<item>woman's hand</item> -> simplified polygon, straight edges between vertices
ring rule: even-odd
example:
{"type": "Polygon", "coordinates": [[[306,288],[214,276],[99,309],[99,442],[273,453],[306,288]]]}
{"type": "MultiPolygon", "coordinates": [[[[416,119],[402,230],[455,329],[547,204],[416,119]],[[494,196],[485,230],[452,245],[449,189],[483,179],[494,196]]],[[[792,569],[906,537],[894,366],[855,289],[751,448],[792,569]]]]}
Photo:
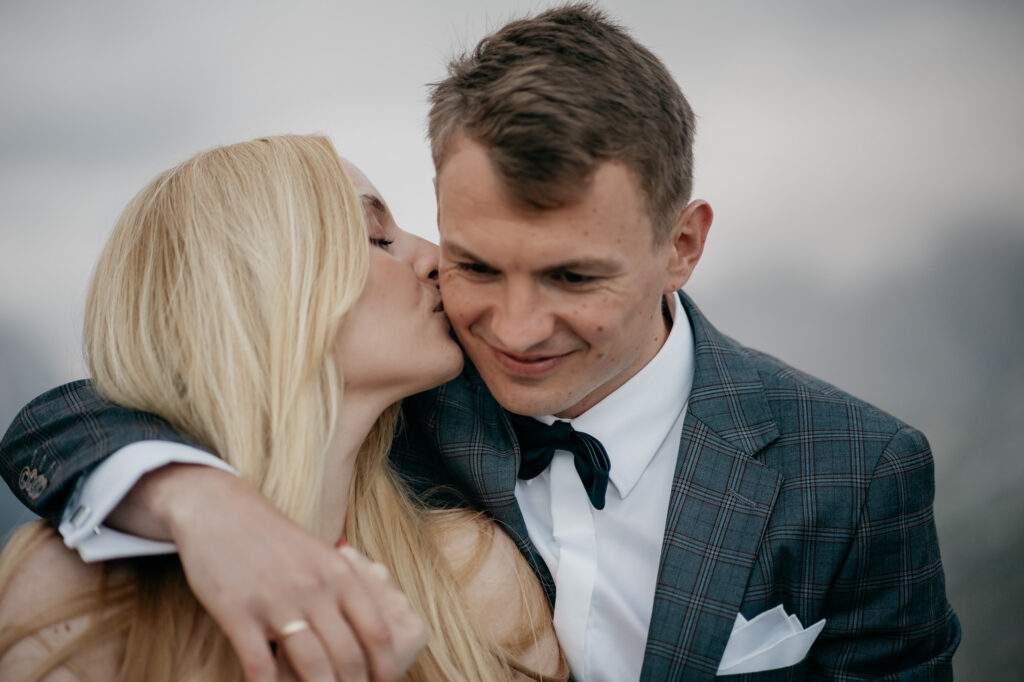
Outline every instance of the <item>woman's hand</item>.
{"type": "Polygon", "coordinates": [[[278,667],[268,642],[279,642],[300,680],[330,680],[395,682],[422,648],[422,634],[409,619],[401,594],[363,557],[352,558],[354,551],[340,552],[282,515],[246,482],[228,473],[202,466],[169,465],[148,475],[138,483],[117,512],[117,524],[132,532],[175,540],[186,578],[193,592],[231,641],[248,681],[273,682],[278,676],[278,667]],[[296,621],[305,621],[311,627],[282,638],[280,628],[296,621]]]}
{"type": "Polygon", "coordinates": [[[373,562],[351,547],[343,546],[339,551],[357,571],[364,582],[374,593],[377,604],[381,607],[385,621],[390,629],[391,637],[398,663],[400,674],[404,674],[412,665],[430,640],[430,634],[423,620],[412,608],[406,596],[393,581],[387,568],[381,563],[373,562]]]}
{"type": "MultiPolygon", "coordinates": [[[[406,597],[394,584],[386,567],[380,563],[372,562],[354,549],[343,546],[340,551],[356,570],[369,588],[377,593],[378,601],[384,609],[386,620],[391,630],[392,639],[398,659],[400,674],[404,674],[410,668],[429,641],[430,635],[422,619],[412,610],[406,597]]],[[[278,674],[277,682],[298,682],[300,679],[287,659],[287,645],[277,651],[278,674]]]]}

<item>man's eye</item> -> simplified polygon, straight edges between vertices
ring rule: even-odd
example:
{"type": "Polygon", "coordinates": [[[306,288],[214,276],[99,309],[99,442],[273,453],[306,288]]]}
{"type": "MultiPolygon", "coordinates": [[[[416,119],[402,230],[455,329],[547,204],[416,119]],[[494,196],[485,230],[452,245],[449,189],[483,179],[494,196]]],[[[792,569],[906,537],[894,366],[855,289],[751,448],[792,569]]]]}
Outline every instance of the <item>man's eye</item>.
{"type": "Polygon", "coordinates": [[[370,243],[374,246],[381,248],[386,249],[392,244],[393,244],[393,240],[382,238],[376,238],[370,237],[370,243]]]}
{"type": "Polygon", "coordinates": [[[459,269],[473,274],[484,275],[494,274],[496,271],[488,266],[479,263],[465,262],[461,262],[457,264],[459,269]]]}
{"type": "Polygon", "coordinates": [[[589,276],[569,271],[563,271],[555,274],[554,278],[568,284],[581,284],[593,279],[589,276]]]}

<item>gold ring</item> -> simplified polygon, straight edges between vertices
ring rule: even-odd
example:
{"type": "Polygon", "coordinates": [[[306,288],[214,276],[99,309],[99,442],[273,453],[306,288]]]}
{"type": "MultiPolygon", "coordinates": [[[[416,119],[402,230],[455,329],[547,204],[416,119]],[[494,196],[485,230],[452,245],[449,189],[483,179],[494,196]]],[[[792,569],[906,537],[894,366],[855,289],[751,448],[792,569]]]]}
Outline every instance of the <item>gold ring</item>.
{"type": "Polygon", "coordinates": [[[305,620],[300,619],[291,621],[281,627],[278,633],[281,639],[283,639],[300,632],[310,629],[310,624],[305,620]]]}

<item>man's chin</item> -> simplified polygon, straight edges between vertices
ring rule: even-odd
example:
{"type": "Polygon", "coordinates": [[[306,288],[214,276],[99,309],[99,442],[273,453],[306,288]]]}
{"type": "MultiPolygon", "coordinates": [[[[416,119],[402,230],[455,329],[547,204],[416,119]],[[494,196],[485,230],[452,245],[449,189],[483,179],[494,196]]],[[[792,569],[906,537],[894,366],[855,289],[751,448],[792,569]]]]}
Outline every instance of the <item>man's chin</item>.
{"type": "Polygon", "coordinates": [[[506,381],[488,381],[487,375],[481,374],[496,401],[505,409],[513,413],[528,416],[541,416],[561,413],[571,408],[575,403],[565,395],[564,391],[554,391],[545,386],[525,386],[506,381]]]}
{"type": "Polygon", "coordinates": [[[474,344],[470,346],[463,346],[467,351],[470,360],[476,368],[495,400],[505,409],[514,413],[529,416],[540,416],[560,413],[570,408],[578,402],[575,391],[566,391],[566,385],[564,367],[554,367],[545,372],[533,374],[527,372],[516,374],[503,369],[489,346],[474,344]]]}

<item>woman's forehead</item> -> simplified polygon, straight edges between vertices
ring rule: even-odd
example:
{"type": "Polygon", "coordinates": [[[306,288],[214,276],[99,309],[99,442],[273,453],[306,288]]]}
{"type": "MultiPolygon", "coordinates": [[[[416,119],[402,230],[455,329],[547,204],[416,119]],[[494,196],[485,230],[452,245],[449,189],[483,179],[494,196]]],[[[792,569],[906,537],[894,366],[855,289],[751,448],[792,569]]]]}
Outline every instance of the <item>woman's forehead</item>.
{"type": "Polygon", "coordinates": [[[381,194],[365,174],[352,162],[342,157],[341,160],[357,194],[361,196],[367,196],[376,197],[378,200],[383,201],[381,194]]]}

